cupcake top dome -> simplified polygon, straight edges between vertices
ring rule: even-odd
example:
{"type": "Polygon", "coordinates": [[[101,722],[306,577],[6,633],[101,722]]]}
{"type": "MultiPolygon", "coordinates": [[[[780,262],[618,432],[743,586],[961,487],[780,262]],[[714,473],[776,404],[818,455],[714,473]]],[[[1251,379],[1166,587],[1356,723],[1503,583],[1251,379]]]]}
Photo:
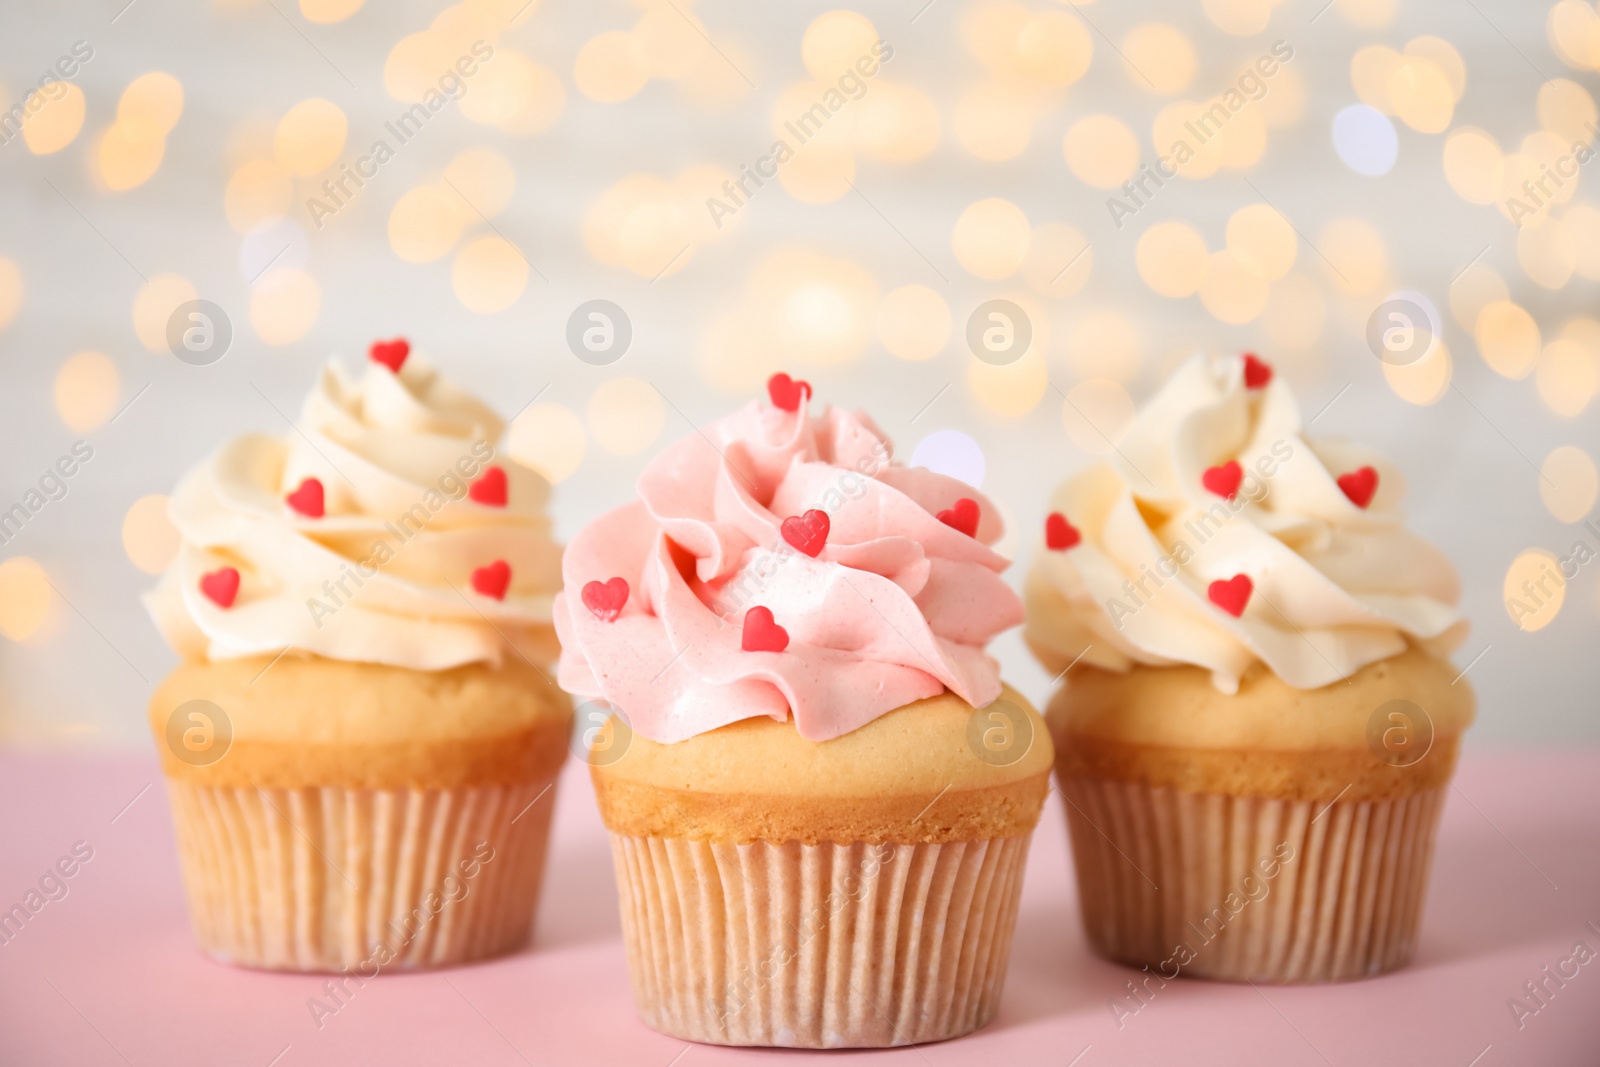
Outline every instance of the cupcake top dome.
{"type": "Polygon", "coordinates": [[[553,611],[562,648],[558,680],[566,691],[606,699],[646,739],[669,744],[749,717],[792,718],[801,737],[818,741],[841,736],[894,709],[948,690],[974,706],[988,705],[1002,692],[997,663],[982,650],[988,639],[1022,621],[1022,603],[999,576],[1009,562],[989,547],[1003,532],[997,508],[964,482],[892,461],[892,444],[867,416],[827,406],[815,417],[808,413],[811,386],[778,374],[768,383],[770,402],[755,401],[670,446],[650,463],[637,482],[638,499],[600,517],[575,535],[563,559],[564,586],[553,611]]]}
{"type": "Polygon", "coordinates": [[[1259,661],[1295,689],[1319,688],[1416,644],[1443,655],[1465,638],[1456,571],[1436,548],[1404,528],[1398,507],[1405,485],[1398,469],[1378,454],[1346,442],[1304,437],[1300,410],[1285,383],[1253,355],[1215,360],[1199,353],[1183,363],[1117,442],[1109,460],[1070,477],[1053,496],[1042,545],[1026,584],[1029,617],[1024,637],[1048,669],[1059,671],[1076,662],[1123,672],[1133,664],[1202,666],[1221,692],[1235,693],[1246,670],[1259,661]]]}
{"type": "Polygon", "coordinates": [[[509,652],[547,660],[555,655],[550,605],[559,583],[559,552],[543,509],[550,488],[541,476],[495,453],[504,425],[490,409],[451,384],[398,341],[374,343],[364,373],[354,376],[335,359],[324,366],[293,430],[282,436],[248,434],[232,439],[182,479],[169,507],[182,541],[177,560],[145,601],[165,637],[187,660],[216,660],[299,651],[333,659],[432,670],[499,660],[509,652]]]}

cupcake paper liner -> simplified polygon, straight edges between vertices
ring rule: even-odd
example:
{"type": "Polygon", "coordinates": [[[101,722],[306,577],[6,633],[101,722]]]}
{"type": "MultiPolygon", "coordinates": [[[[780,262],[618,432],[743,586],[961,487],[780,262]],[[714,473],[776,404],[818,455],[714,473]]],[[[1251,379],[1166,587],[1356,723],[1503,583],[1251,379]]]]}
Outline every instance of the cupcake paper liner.
{"type": "Polygon", "coordinates": [[[1182,974],[1219,979],[1285,983],[1334,981],[1376,975],[1403,966],[1413,954],[1444,786],[1389,800],[1335,803],[1193,793],[1126,782],[1074,778],[1063,785],[1086,934],[1097,951],[1108,958],[1146,967],[1163,979],[1182,974]]]}
{"type": "Polygon", "coordinates": [[[437,790],[393,789],[210,787],[168,780],[194,934],[202,949],[221,961],[263,968],[302,971],[349,971],[369,978],[384,970],[443,966],[518,948],[529,936],[546,854],[554,796],[554,782],[437,790]]]}
{"type": "Polygon", "coordinates": [[[721,842],[611,835],[635,1001],[646,1022],[659,1031],[689,1040],[720,1044],[818,1048],[894,1046],[946,1039],[973,1031],[991,1020],[998,1005],[1012,938],[1030,835],[963,842],[888,845],[721,842]]]}

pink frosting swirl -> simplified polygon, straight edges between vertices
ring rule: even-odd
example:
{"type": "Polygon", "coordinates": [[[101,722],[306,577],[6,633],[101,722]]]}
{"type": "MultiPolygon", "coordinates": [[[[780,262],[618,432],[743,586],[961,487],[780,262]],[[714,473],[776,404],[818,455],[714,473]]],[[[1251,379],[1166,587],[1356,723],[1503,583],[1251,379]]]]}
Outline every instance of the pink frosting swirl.
{"type": "Polygon", "coordinates": [[[818,418],[755,402],[669,447],[646,467],[637,485],[640,498],[593,521],[573,538],[563,559],[564,590],[554,603],[561,687],[578,695],[604,697],[645,737],[667,744],[749,717],[793,718],[802,737],[823,741],[849,732],[893,709],[948,689],[976,707],[1000,695],[998,664],[982,650],[986,641],[1023,620],[1022,602],[999,575],[1009,562],[989,547],[1003,532],[997,509],[965,483],[927,470],[892,463],[892,445],[866,416],[828,407],[818,418]],[[784,652],[742,650],[744,615],[754,606],[765,606],[790,637],[784,652]],[[795,549],[782,536],[780,524],[815,508],[828,514],[831,528],[815,559],[795,549]],[[619,616],[607,622],[581,600],[584,585],[624,578],[631,592],[619,616]],[[965,497],[980,507],[976,537],[963,533],[936,517],[965,497]]]}

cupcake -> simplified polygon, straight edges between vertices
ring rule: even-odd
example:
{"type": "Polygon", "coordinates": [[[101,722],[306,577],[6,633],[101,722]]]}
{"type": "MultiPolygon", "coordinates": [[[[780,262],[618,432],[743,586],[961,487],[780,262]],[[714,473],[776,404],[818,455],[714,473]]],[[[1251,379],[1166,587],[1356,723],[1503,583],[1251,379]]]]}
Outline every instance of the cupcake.
{"type": "Polygon", "coordinates": [[[1029,840],[1047,791],[1051,749],[1042,718],[1002,682],[984,643],[1022,620],[1021,602],[1000,577],[1008,562],[990,547],[1002,532],[998,510],[971,487],[943,475],[893,462],[890,442],[865,416],[831,408],[808,414],[809,385],[778,374],[769,384],[771,403],[755,402],[664,450],[640,475],[636,500],[595,520],[574,538],[563,560],[564,589],[555,604],[562,686],[581,698],[579,724],[595,727],[589,758],[599,808],[611,836],[636,1006],[649,1026],[680,1038],[722,1044],[809,1047],[875,1047],[946,1039],[983,1027],[995,1014],[1006,967],[1029,840]]]}
{"type": "Polygon", "coordinates": [[[1026,584],[1029,646],[1065,682],[1048,707],[1087,935],[1099,954],[1145,968],[1156,983],[1184,974],[1231,980],[1313,983],[1375,975],[1404,965],[1413,953],[1437,823],[1462,734],[1475,714],[1471,689],[1443,657],[1464,638],[1457,574],[1437,550],[1404,528],[1397,507],[1405,488],[1398,469],[1377,454],[1343,441],[1308,439],[1294,397],[1267,364],[1248,355],[1217,361],[1198,355],[1183,364],[1119,439],[1109,461],[1070,477],[1053,498],[1042,544],[1026,584]]]}
{"type": "Polygon", "coordinates": [[[146,601],[160,629],[184,661],[158,686],[148,709],[169,790],[194,933],[202,949],[219,960],[263,968],[346,972],[368,978],[385,969],[444,965],[507,951],[528,938],[545,858],[555,779],[567,751],[571,705],[549,675],[556,648],[550,619],[561,553],[542,509],[549,487],[537,474],[495,454],[503,422],[396,342],[377,344],[360,378],[329,362],[291,432],[278,436],[243,434],[185,476],[172,498],[171,517],[182,538],[178,559],[146,601]]]}

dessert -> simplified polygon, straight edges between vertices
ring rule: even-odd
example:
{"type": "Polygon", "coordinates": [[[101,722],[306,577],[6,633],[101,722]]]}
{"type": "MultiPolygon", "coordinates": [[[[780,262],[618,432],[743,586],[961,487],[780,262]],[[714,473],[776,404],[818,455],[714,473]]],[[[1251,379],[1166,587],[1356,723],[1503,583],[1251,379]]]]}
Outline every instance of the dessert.
{"type": "Polygon", "coordinates": [[[204,951],[227,962],[285,970],[341,970],[369,978],[384,968],[438,966],[506,951],[527,940],[542,873],[556,776],[567,751],[571,705],[541,665],[555,656],[549,610],[559,579],[559,551],[542,510],[549,488],[540,475],[494,453],[502,420],[395,342],[377,343],[362,377],[328,363],[291,433],[240,435],[185,476],[172,498],[171,516],[182,538],[179,557],[146,601],[159,628],[184,661],[158,686],[148,709],[171,799],[194,933],[204,951]]]}
{"type": "Polygon", "coordinates": [[[1464,637],[1457,574],[1438,551],[1402,526],[1400,471],[1381,456],[1347,442],[1309,438],[1288,387],[1254,355],[1217,360],[1199,354],[1182,365],[1121,436],[1108,461],[1070,477],[1057,492],[1027,585],[1029,646],[1064,682],[1048,707],[1088,936],[1100,954],[1150,969],[1160,982],[1183,974],[1252,981],[1324,981],[1373,975],[1404,965],[1414,948],[1435,830],[1462,733],[1474,718],[1472,690],[1444,658],[1464,637]]]}
{"type": "Polygon", "coordinates": [[[770,403],[757,401],[666,448],[639,477],[637,500],[597,519],[576,535],[563,561],[564,588],[555,605],[562,686],[581,698],[579,722],[599,724],[589,756],[597,800],[612,839],[635,1000],[647,1023],[679,1038],[726,1044],[853,1048],[917,1043],[965,1034],[992,1019],[1002,986],[1029,839],[1047,791],[1051,754],[1042,719],[1003,683],[983,644],[1022,619],[1021,602],[999,576],[1008,562],[989,547],[1002,533],[997,509],[973,489],[947,476],[894,463],[888,439],[865,416],[830,407],[809,415],[810,385],[779,374],[769,384],[770,403]]]}

